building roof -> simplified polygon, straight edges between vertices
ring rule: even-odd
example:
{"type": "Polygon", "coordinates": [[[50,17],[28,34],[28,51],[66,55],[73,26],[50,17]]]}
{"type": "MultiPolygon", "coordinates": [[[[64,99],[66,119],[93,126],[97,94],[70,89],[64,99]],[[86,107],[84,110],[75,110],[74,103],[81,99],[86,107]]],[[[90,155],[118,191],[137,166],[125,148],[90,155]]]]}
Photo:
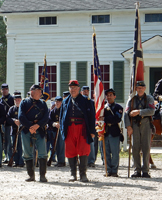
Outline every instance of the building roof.
{"type": "MultiPolygon", "coordinates": [[[[44,12],[57,11],[83,11],[98,10],[127,9],[135,9],[135,5],[133,4],[137,1],[135,0],[5,0],[0,10],[1,13],[14,13],[35,12],[44,12]]],[[[139,0],[140,4],[140,9],[151,9],[162,8],[162,5],[161,0],[139,0]]]]}

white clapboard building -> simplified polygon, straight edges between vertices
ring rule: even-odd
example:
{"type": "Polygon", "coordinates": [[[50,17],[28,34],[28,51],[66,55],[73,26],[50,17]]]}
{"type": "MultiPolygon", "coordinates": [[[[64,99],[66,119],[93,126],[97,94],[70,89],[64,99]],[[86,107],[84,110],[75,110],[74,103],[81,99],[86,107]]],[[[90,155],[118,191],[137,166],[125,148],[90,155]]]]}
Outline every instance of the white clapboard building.
{"type": "MultiPolygon", "coordinates": [[[[101,67],[103,84],[105,89],[113,87],[116,92],[117,100],[124,108],[128,98],[130,85],[130,69],[132,65],[132,51],[134,34],[135,8],[134,1],[120,0],[47,0],[5,0],[0,10],[0,15],[2,15],[7,26],[7,79],[6,81],[9,85],[11,94],[15,90],[20,90],[25,98],[30,86],[34,83],[39,83],[43,64],[44,55],[46,54],[51,98],[57,95],[62,95],[62,92],[68,90],[68,83],[70,79],[77,79],[81,86],[88,85],[91,89],[91,98],[93,93],[93,73],[92,69],[93,61],[92,34],[94,25],[97,39],[97,49],[101,67]]],[[[140,4],[140,10],[141,30],[143,46],[143,52],[145,68],[145,74],[144,76],[147,87],[147,94],[153,92],[155,84],[158,79],[162,78],[162,5],[161,0],[139,0],[140,4]]]]}

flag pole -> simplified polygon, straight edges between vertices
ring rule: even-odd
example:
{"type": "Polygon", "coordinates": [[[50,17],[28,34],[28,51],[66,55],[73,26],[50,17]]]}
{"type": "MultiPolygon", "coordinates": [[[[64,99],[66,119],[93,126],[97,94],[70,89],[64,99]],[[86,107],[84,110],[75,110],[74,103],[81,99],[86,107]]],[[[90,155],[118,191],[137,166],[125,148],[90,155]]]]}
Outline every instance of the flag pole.
{"type": "MultiPolygon", "coordinates": [[[[132,141],[132,135],[130,135],[129,146],[129,152],[128,165],[128,179],[130,176],[130,165],[131,155],[132,141]]],[[[136,10],[140,7],[140,3],[138,2],[137,1],[134,5],[136,6],[136,10]]],[[[131,105],[131,110],[133,110],[134,100],[134,98],[132,98],[131,105]]],[[[132,123],[132,117],[131,120],[131,128],[132,126],[133,121],[132,123]]]]}

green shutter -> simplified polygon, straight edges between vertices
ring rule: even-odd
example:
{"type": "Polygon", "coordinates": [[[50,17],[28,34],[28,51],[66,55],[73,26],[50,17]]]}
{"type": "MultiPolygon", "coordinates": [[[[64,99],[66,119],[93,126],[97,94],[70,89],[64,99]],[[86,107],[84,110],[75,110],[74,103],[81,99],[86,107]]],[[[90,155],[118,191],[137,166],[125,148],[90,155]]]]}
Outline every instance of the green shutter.
{"type": "Polygon", "coordinates": [[[61,62],[60,65],[60,86],[61,92],[60,90],[61,94],[60,92],[61,96],[64,91],[68,91],[69,89],[68,90],[68,85],[70,78],[70,62],[61,62]]]}
{"type": "Polygon", "coordinates": [[[77,62],[77,66],[76,73],[77,71],[77,76],[76,76],[80,86],[80,88],[85,85],[87,85],[87,62],[77,62]]]}
{"type": "Polygon", "coordinates": [[[35,82],[35,63],[25,63],[24,66],[24,90],[25,94],[24,92],[24,97],[26,97],[26,95],[29,90],[32,84],[33,85],[35,82]]]}
{"type": "Polygon", "coordinates": [[[113,87],[116,93],[116,101],[121,103],[124,102],[124,62],[122,61],[114,61],[113,64],[113,87]]]}

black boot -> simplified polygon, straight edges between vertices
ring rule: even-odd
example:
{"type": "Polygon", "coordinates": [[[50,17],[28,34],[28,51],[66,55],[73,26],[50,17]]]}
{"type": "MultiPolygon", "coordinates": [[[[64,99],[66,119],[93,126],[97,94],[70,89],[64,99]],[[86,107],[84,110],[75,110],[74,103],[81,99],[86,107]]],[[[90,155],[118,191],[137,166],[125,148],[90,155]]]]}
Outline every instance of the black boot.
{"type": "Polygon", "coordinates": [[[73,182],[77,180],[76,171],[76,169],[77,157],[72,157],[74,158],[68,158],[69,163],[71,171],[71,176],[69,180],[69,182],[73,182]]]}
{"type": "Polygon", "coordinates": [[[79,167],[80,173],[80,181],[83,182],[88,182],[89,181],[86,175],[87,166],[88,160],[88,156],[81,156],[79,157],[80,159],[80,163],[79,167]]]}
{"type": "Polygon", "coordinates": [[[45,176],[46,172],[47,164],[47,159],[45,159],[41,158],[40,160],[39,158],[39,164],[40,178],[40,182],[47,182],[47,180],[45,176]]]}
{"type": "Polygon", "coordinates": [[[30,177],[31,178],[26,179],[25,181],[29,182],[34,181],[35,181],[35,178],[33,166],[33,160],[27,160],[26,163],[27,172],[30,177]]]}

